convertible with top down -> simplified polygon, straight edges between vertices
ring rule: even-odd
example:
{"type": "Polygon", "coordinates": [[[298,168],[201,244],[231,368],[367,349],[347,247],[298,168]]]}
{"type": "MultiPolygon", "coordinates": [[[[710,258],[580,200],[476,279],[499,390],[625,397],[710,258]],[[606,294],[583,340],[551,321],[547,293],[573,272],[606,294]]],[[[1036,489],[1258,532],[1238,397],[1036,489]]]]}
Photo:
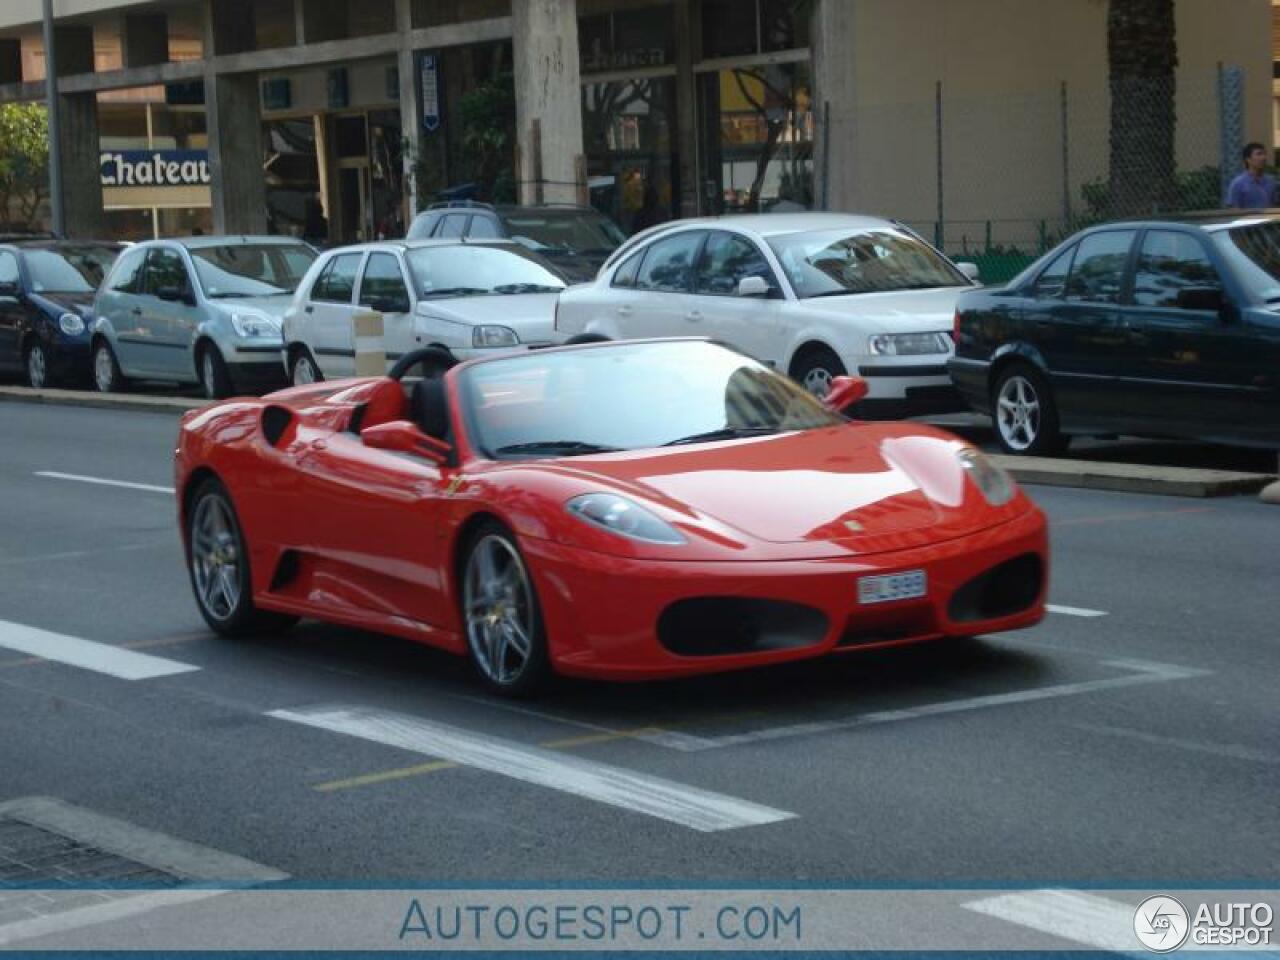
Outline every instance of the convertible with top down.
{"type": "Polygon", "coordinates": [[[486,684],[505,694],[531,691],[547,673],[638,680],[735,669],[870,648],[1027,627],[1043,618],[1048,568],[1046,519],[1006,474],[968,443],[925,424],[856,422],[841,416],[867,389],[858,378],[837,378],[825,401],[743,354],[700,338],[582,344],[467,361],[431,347],[406,355],[386,376],[325,382],[222,403],[184,415],[176,456],[176,491],[188,565],[198,607],[212,629],[232,636],[278,629],[310,617],[405,637],[469,656],[486,684]]]}

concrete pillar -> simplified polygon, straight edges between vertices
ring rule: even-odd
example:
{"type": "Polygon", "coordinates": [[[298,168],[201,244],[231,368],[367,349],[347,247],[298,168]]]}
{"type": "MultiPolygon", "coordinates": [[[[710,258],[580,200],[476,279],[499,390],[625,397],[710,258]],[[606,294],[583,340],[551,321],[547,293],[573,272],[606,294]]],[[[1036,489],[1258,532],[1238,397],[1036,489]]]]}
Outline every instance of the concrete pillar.
{"type": "Polygon", "coordinates": [[[55,26],[55,52],[57,63],[57,73],[60,78],[73,75],[94,72],[94,48],[92,27],[82,26],[55,26]]]}
{"type": "Polygon", "coordinates": [[[401,41],[397,59],[399,88],[399,100],[403,149],[403,175],[405,208],[402,212],[406,231],[416,210],[417,187],[414,174],[414,162],[420,151],[422,142],[421,131],[422,126],[417,95],[418,83],[414,53],[410,39],[412,27],[412,0],[395,0],[396,29],[401,41]]]}
{"type": "Polygon", "coordinates": [[[166,63],[169,59],[168,38],[168,19],[164,13],[126,14],[122,21],[121,42],[124,68],[134,68],[166,63]]]}
{"type": "Polygon", "coordinates": [[[221,234],[263,234],[267,227],[262,131],[257,73],[223,75],[207,73],[205,79],[205,101],[211,181],[213,232],[221,234]]]}
{"type": "Polygon", "coordinates": [[[59,96],[59,143],[62,172],[63,205],[66,237],[73,239],[102,239],[106,234],[99,157],[99,132],[96,94],[91,92],[59,96]]]}
{"type": "Polygon", "coordinates": [[[22,81],[21,41],[17,38],[0,38],[0,84],[18,83],[22,81]]]}
{"type": "Polygon", "coordinates": [[[517,133],[520,162],[520,202],[535,203],[540,192],[544,202],[577,203],[577,160],[583,153],[582,118],[576,0],[512,0],[517,133]]]}
{"type": "Polygon", "coordinates": [[[818,0],[812,14],[811,29],[812,72],[815,90],[814,109],[817,121],[817,135],[815,143],[815,208],[837,211],[852,211],[858,208],[856,168],[856,103],[857,93],[855,63],[856,4],[845,0],[818,0]]]}

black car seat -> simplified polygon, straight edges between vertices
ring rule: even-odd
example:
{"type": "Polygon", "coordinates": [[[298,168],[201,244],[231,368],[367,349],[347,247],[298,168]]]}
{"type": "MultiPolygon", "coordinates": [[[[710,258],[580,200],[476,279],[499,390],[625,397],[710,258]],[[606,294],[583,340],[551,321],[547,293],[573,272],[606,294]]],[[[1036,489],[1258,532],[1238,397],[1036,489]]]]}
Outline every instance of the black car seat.
{"type": "Polygon", "coordinates": [[[428,435],[446,441],[450,430],[447,395],[443,379],[425,378],[414,383],[410,399],[410,414],[416,424],[428,435]]]}

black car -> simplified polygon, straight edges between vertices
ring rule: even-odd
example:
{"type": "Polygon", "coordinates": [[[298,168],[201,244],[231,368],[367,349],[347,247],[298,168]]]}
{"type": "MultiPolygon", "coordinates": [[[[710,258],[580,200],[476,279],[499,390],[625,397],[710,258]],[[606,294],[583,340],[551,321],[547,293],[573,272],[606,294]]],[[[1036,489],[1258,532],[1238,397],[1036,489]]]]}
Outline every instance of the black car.
{"type": "Polygon", "coordinates": [[[1069,434],[1119,434],[1182,438],[1280,450],[1280,212],[1249,214],[1239,211],[1097,226],[1078,233],[1037,261],[1004,287],[965,293],[956,304],[955,355],[947,367],[969,405],[992,414],[999,443],[1011,454],[1047,454],[1065,449],[1069,434]]]}
{"type": "Polygon", "coordinates": [[[0,243],[0,371],[24,374],[28,386],[83,385],[91,380],[90,328],[93,294],[123,247],[115,243],[92,241],[64,241],[48,239],[0,243]]]}
{"type": "Polygon", "coordinates": [[[542,255],[560,269],[571,283],[591,281],[605,260],[626,238],[613,222],[593,208],[568,205],[524,206],[495,206],[469,201],[436,204],[417,215],[410,226],[406,239],[443,238],[483,239],[509,238],[542,255]]]}

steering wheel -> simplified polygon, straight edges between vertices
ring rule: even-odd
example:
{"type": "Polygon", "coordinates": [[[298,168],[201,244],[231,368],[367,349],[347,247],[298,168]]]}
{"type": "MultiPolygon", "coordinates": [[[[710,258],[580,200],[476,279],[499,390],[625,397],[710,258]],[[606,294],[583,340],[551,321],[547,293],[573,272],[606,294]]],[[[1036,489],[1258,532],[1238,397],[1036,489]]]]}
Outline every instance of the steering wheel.
{"type": "Polygon", "coordinates": [[[424,374],[430,378],[438,376],[450,368],[458,364],[457,358],[446,349],[435,346],[429,346],[406,353],[396,362],[388,374],[389,379],[400,381],[408,371],[421,363],[424,367],[424,374]]]}

